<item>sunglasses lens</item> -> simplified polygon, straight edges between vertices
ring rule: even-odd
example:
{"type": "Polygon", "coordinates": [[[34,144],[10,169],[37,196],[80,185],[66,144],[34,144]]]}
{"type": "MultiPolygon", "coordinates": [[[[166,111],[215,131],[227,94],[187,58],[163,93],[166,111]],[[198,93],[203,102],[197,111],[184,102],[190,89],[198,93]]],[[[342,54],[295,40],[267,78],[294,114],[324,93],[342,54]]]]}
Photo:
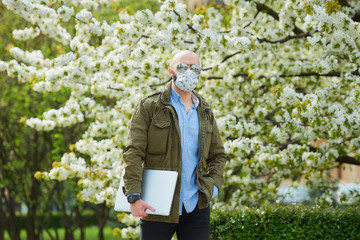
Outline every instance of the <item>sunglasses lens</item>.
{"type": "Polygon", "coordinates": [[[199,74],[201,71],[201,67],[198,65],[192,65],[190,68],[194,73],[199,74]]]}
{"type": "MultiPolygon", "coordinates": [[[[179,73],[183,73],[188,69],[188,65],[183,63],[179,63],[181,64],[178,64],[176,68],[179,73]]],[[[198,65],[191,65],[190,68],[190,70],[194,72],[195,74],[199,74],[201,71],[201,67],[198,65]]]]}
{"type": "Polygon", "coordinates": [[[178,64],[176,68],[178,69],[176,70],[180,73],[184,73],[188,68],[188,65],[186,64],[179,63],[181,64],[178,64]]]}

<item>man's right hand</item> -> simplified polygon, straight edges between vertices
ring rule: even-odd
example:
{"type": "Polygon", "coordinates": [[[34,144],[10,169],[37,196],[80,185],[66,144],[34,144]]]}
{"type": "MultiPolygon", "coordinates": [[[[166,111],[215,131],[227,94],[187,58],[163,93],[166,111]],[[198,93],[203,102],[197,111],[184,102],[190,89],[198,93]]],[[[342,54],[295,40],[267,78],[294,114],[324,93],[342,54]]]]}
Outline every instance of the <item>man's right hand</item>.
{"type": "Polygon", "coordinates": [[[135,202],[136,203],[130,204],[130,209],[133,216],[140,217],[144,217],[149,216],[145,213],[146,209],[148,209],[155,213],[155,209],[149,205],[144,201],[140,199],[135,202]]]}

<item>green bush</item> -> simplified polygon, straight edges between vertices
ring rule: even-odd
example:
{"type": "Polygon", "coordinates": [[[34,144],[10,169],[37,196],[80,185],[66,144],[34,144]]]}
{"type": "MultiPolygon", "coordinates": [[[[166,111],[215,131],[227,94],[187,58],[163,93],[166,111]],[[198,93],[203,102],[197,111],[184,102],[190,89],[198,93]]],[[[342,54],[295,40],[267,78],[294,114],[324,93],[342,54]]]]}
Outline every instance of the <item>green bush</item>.
{"type": "Polygon", "coordinates": [[[333,208],[326,208],[312,207],[300,205],[272,205],[261,209],[251,209],[236,211],[224,211],[214,210],[212,214],[211,229],[212,239],[270,239],[332,239],[336,240],[347,239],[360,239],[360,212],[358,207],[353,207],[345,209],[333,208]]]}

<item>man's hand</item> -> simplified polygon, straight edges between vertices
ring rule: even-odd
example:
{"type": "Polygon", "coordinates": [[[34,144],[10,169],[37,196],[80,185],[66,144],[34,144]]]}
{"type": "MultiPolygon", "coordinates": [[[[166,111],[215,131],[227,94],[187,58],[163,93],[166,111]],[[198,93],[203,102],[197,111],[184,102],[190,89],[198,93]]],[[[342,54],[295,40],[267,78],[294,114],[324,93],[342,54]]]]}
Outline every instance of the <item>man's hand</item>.
{"type": "Polygon", "coordinates": [[[144,217],[148,216],[145,212],[146,209],[148,209],[152,211],[153,212],[155,212],[155,209],[149,205],[144,201],[140,199],[141,200],[137,200],[135,203],[131,204],[130,205],[131,212],[133,216],[140,217],[144,217]]]}

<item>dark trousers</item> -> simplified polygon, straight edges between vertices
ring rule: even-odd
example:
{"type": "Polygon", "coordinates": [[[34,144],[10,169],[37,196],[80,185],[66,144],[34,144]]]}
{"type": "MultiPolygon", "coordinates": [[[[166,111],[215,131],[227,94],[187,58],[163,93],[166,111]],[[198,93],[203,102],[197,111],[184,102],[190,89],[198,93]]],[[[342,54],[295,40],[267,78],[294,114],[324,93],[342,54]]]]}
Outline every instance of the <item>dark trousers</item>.
{"type": "Polygon", "coordinates": [[[170,223],[149,221],[141,220],[140,225],[141,240],[170,240],[175,232],[176,232],[178,240],[210,240],[210,211],[209,207],[200,210],[197,205],[193,212],[186,213],[185,208],[183,206],[182,214],[179,218],[179,223],[170,223]]]}

